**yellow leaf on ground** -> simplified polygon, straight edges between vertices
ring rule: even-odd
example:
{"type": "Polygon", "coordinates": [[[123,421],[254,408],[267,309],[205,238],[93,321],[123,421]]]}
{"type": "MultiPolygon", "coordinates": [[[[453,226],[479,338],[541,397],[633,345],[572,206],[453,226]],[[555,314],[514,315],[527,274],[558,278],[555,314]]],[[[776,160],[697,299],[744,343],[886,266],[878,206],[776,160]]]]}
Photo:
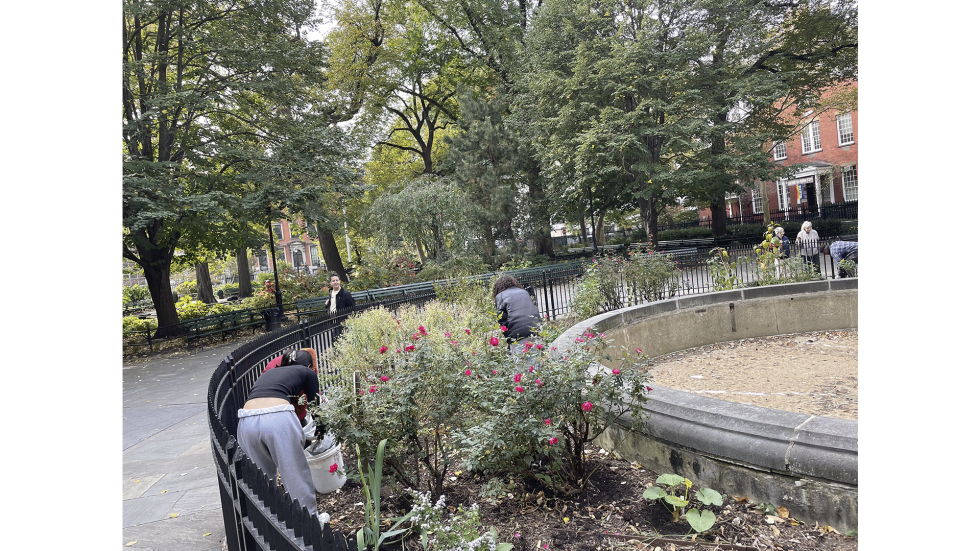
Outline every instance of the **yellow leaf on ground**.
{"type": "Polygon", "coordinates": [[[164,490],[159,493],[163,494],[169,492],[167,491],[169,490],[164,490]]]}
{"type": "Polygon", "coordinates": [[[787,508],[783,507],[777,507],[776,510],[780,518],[788,518],[789,516],[789,512],[787,508]]]}
{"type": "Polygon", "coordinates": [[[825,533],[829,533],[831,532],[839,534],[839,532],[831,526],[830,525],[826,525],[821,527],[821,531],[825,533]]]}
{"type": "Polygon", "coordinates": [[[174,518],[178,516],[180,514],[178,513],[173,513],[169,515],[168,518],[174,518]]]}
{"type": "Polygon", "coordinates": [[[779,537],[780,533],[778,529],[774,526],[772,526],[772,529],[775,537],[779,537]]]}
{"type": "Polygon", "coordinates": [[[209,533],[205,533],[202,537],[206,537],[211,535],[211,532],[207,532],[209,533]]]}
{"type": "Polygon", "coordinates": [[[137,540],[136,540],[129,542],[124,545],[127,547],[132,546],[136,544],[137,542],[137,540]]]}

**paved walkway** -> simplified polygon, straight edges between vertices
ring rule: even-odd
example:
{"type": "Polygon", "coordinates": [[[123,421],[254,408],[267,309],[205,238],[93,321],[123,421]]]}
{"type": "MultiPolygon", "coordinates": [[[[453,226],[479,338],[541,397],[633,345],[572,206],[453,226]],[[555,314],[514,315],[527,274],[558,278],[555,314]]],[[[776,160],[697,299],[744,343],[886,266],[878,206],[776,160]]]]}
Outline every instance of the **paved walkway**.
{"type": "Polygon", "coordinates": [[[215,464],[211,453],[206,407],[207,386],[214,371],[222,359],[245,341],[241,341],[221,346],[184,353],[157,356],[147,360],[123,364],[123,514],[122,547],[129,550],[158,551],[220,551],[225,537],[215,464]]]}

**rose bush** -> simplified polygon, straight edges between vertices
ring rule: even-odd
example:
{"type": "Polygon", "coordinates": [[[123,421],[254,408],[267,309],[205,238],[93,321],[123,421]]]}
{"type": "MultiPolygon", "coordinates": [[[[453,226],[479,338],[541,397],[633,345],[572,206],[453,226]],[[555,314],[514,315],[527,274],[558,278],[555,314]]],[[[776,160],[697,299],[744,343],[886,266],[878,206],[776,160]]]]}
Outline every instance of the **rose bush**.
{"type": "Polygon", "coordinates": [[[609,342],[602,336],[587,331],[568,351],[543,345],[560,331],[551,324],[542,325],[542,341],[528,343],[517,355],[509,352],[491,303],[468,308],[435,300],[422,308],[408,307],[394,313],[379,307],[348,318],[345,331],[327,357],[334,374],[321,372],[327,403],[314,410],[316,423],[350,445],[373,450],[382,439],[392,443],[384,460],[388,471],[405,487],[442,494],[448,474],[457,463],[495,476],[536,477],[559,490],[572,491],[586,483],[585,445],[614,420],[638,408],[643,399],[642,375],[630,360],[612,358],[609,342]],[[597,363],[603,357],[616,362],[615,373],[597,363]]]}

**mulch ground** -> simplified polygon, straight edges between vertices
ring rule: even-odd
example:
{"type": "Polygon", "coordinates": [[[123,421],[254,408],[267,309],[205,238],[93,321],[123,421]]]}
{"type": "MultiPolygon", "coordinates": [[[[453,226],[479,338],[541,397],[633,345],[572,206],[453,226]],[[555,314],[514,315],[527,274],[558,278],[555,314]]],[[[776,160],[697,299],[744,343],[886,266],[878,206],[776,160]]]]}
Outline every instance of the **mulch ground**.
{"type": "MultiPolygon", "coordinates": [[[[736,496],[724,496],[723,505],[709,507],[718,516],[715,525],[692,541],[692,533],[686,521],[675,522],[663,504],[642,498],[642,492],[660,476],[636,463],[631,463],[595,447],[590,447],[588,471],[595,469],[584,492],[572,498],[555,495],[531,481],[505,481],[505,496],[481,497],[481,490],[488,478],[464,472],[447,485],[446,507],[459,508],[478,503],[484,528],[495,527],[500,535],[498,542],[514,543],[514,551],[636,549],[669,551],[750,550],[809,551],[813,550],[858,551],[857,537],[841,535],[832,527],[801,523],[792,518],[792,511],[769,509],[736,496]]],[[[342,488],[332,493],[318,495],[318,511],[331,513],[331,528],[351,537],[364,525],[364,497],[360,484],[350,478],[342,488]]],[[[399,518],[411,508],[411,500],[407,493],[382,487],[382,518],[399,518]]],[[[397,542],[392,549],[422,551],[417,533],[413,533],[402,542],[397,542]]],[[[353,454],[344,450],[344,462],[349,472],[357,472],[353,454]]]]}

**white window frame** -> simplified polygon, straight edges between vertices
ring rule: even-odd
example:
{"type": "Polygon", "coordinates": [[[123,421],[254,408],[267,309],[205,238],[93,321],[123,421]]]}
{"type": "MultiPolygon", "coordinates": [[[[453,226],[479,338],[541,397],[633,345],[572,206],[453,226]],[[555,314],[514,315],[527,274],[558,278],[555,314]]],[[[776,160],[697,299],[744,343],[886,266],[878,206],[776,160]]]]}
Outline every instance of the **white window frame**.
{"type": "Polygon", "coordinates": [[[808,124],[801,133],[801,141],[802,155],[811,154],[822,150],[821,143],[819,125],[819,119],[815,119],[808,124]]]}
{"type": "Polygon", "coordinates": [[[856,165],[841,168],[841,177],[844,199],[845,202],[854,201],[858,200],[858,183],[856,169],[856,165]]]}
{"type": "Polygon", "coordinates": [[[321,261],[318,247],[315,245],[310,245],[310,254],[311,258],[310,265],[320,265],[321,261]]]}
{"type": "Polygon", "coordinates": [[[836,119],[839,145],[841,146],[854,144],[854,137],[851,113],[839,114],[836,119]]]}
{"type": "Polygon", "coordinates": [[[777,181],[777,193],[779,206],[779,210],[784,211],[789,210],[790,199],[790,195],[788,181],[787,179],[781,179],[777,181]]]}
{"type": "Polygon", "coordinates": [[[284,229],[282,223],[278,222],[274,222],[272,225],[273,234],[276,236],[279,241],[282,241],[284,237],[284,229]]]}
{"type": "Polygon", "coordinates": [[[756,187],[751,188],[752,198],[752,202],[753,214],[762,214],[762,196],[761,192],[756,187]]]}
{"type": "Polygon", "coordinates": [[[776,141],[773,146],[773,152],[774,160],[785,160],[787,157],[787,152],[786,145],[785,141],[776,141]]]}

